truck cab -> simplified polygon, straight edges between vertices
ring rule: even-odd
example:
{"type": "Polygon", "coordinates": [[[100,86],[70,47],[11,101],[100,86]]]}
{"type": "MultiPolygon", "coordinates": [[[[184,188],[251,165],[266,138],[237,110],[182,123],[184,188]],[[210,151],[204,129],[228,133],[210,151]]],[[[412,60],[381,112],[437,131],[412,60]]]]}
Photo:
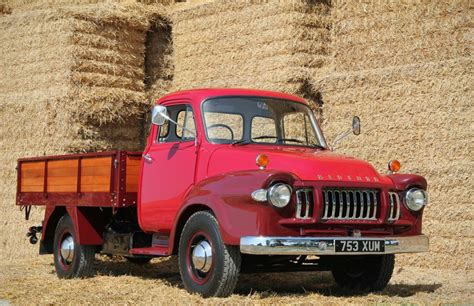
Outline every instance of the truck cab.
{"type": "MultiPolygon", "coordinates": [[[[70,200],[69,204],[89,213],[70,213],[71,208],[63,210],[53,227],[61,226],[61,218],[69,218],[71,234],[65,238],[61,234],[45,235],[49,217],[36,229],[43,232],[41,245],[58,245],[43,250],[55,254],[56,268],[60,270],[87,256],[80,251],[83,246],[107,254],[122,255],[136,262],[147,262],[151,257],[177,255],[181,276],[186,289],[204,296],[226,296],[232,293],[240,273],[329,270],[339,285],[349,290],[381,291],[390,279],[394,265],[394,254],[428,251],[428,238],[422,234],[422,212],[428,201],[426,180],[419,175],[397,174],[397,162],[391,163],[389,175],[379,174],[368,162],[333,153],[307,101],[297,96],[268,91],[237,89],[198,89],[169,94],[159,99],[152,112],[151,125],[146,147],[142,153],[139,169],[127,172],[127,167],[118,175],[118,190],[121,178],[136,189],[123,198],[123,208],[119,205],[100,213],[100,219],[89,212],[91,204],[70,200]],[[78,218],[89,224],[97,239],[78,239],[76,232],[87,234],[78,218]]],[[[78,277],[88,269],[75,267],[71,273],[57,273],[61,277],[78,277]]],[[[50,205],[50,216],[62,206],[44,199],[43,205],[50,205]]],[[[355,117],[352,130],[357,134],[360,130],[360,121],[355,117]]],[[[18,205],[34,205],[33,201],[23,202],[18,205]]],[[[19,197],[25,199],[26,195],[19,189],[19,197]]],[[[99,208],[107,204],[95,203],[99,208]]]]}

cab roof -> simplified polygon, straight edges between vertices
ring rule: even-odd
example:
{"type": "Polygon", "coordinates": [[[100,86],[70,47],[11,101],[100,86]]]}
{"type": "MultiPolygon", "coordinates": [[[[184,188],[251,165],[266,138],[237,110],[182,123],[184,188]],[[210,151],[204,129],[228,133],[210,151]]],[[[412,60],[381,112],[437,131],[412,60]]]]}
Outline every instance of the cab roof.
{"type": "Polygon", "coordinates": [[[189,99],[194,100],[192,101],[200,103],[203,101],[210,98],[228,96],[246,96],[269,97],[273,98],[289,100],[307,104],[305,100],[295,95],[278,92],[262,90],[251,89],[233,88],[202,88],[198,89],[194,89],[178,91],[173,93],[168,94],[158,99],[156,103],[160,104],[166,101],[172,100],[189,99]]]}

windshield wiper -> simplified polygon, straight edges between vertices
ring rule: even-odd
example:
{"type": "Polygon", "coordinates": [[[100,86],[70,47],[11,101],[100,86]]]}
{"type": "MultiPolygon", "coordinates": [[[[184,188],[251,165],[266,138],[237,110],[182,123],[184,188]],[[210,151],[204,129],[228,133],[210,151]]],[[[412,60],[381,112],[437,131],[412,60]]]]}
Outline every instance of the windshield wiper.
{"type": "MultiPolygon", "coordinates": [[[[279,141],[277,142],[289,141],[299,143],[304,145],[304,142],[300,140],[296,139],[288,138],[279,138],[275,136],[271,136],[263,135],[264,136],[259,136],[251,139],[259,140],[257,139],[276,139],[279,141]]],[[[313,144],[308,144],[308,146],[318,148],[325,149],[325,147],[321,146],[322,145],[311,143],[313,144]]]]}
{"type": "Polygon", "coordinates": [[[240,140],[234,141],[230,144],[233,145],[246,145],[251,143],[251,141],[246,139],[242,139],[240,140]]]}
{"type": "Polygon", "coordinates": [[[270,136],[265,135],[252,138],[256,140],[261,139],[276,139],[279,141],[277,142],[289,141],[304,144],[304,142],[297,139],[287,138],[279,138],[276,136],[270,136]]]}

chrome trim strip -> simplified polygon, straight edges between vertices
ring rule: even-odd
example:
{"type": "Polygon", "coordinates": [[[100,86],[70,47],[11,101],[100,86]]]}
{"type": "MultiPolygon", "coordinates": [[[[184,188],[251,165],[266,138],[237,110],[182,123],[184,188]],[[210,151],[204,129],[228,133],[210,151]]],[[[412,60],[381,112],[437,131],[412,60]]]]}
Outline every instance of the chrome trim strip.
{"type": "Polygon", "coordinates": [[[312,198],[313,189],[311,188],[302,188],[304,189],[299,189],[295,191],[296,199],[296,208],[295,217],[299,219],[307,219],[311,218],[310,214],[311,214],[312,207],[314,204],[312,198]],[[302,206],[305,205],[305,207],[302,206]]]}
{"type": "Polygon", "coordinates": [[[240,242],[240,250],[243,254],[266,255],[366,255],[385,254],[406,253],[427,252],[429,249],[429,238],[424,235],[416,235],[418,236],[396,237],[379,237],[381,238],[367,237],[277,237],[249,236],[241,237],[240,242]],[[384,240],[385,251],[381,252],[365,253],[361,252],[339,253],[335,252],[335,240],[384,240]]]}
{"type": "Polygon", "coordinates": [[[400,206],[401,202],[400,201],[399,194],[396,192],[388,192],[389,196],[389,203],[390,207],[387,220],[390,221],[394,221],[399,220],[401,207],[400,206]]]}

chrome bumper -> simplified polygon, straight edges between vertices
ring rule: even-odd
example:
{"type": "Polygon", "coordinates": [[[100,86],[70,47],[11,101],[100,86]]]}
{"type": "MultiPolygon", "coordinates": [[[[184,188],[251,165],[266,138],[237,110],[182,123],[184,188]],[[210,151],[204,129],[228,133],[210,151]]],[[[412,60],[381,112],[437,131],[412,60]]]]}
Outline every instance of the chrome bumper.
{"type": "Polygon", "coordinates": [[[240,250],[243,254],[266,255],[360,255],[383,254],[427,252],[429,248],[429,240],[427,236],[423,235],[416,236],[371,238],[361,237],[275,237],[253,236],[248,236],[240,238],[240,250]],[[335,252],[335,240],[384,240],[385,252],[373,252],[369,253],[363,252],[335,252]]]}

